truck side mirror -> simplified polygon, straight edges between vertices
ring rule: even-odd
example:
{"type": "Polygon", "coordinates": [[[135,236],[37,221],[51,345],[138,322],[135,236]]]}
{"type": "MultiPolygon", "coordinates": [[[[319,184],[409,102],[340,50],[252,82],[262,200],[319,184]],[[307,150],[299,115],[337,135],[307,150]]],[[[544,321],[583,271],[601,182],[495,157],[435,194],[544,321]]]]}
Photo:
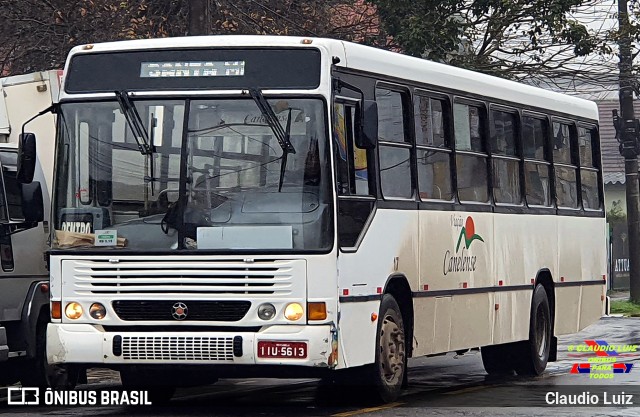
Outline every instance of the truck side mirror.
{"type": "Polygon", "coordinates": [[[44,208],[42,191],[40,182],[36,181],[31,182],[26,184],[22,184],[22,211],[26,223],[38,223],[44,221],[44,208]]]}
{"type": "Polygon", "coordinates": [[[21,133],[19,136],[19,140],[17,164],[17,173],[16,178],[19,183],[26,184],[31,183],[33,180],[37,158],[36,155],[36,138],[34,133],[21,133]]]}
{"type": "Polygon", "coordinates": [[[361,120],[355,143],[357,148],[364,149],[373,149],[376,147],[378,134],[378,114],[377,103],[372,100],[364,100],[361,106],[361,120]]]}

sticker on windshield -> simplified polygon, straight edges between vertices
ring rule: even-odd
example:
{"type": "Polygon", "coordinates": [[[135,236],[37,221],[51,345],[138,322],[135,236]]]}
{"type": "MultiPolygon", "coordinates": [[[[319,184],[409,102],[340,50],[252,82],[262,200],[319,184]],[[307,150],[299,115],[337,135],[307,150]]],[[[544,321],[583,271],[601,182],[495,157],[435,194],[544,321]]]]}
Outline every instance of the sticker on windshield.
{"type": "Polygon", "coordinates": [[[95,239],[94,246],[117,246],[117,230],[95,230],[95,239]]]}

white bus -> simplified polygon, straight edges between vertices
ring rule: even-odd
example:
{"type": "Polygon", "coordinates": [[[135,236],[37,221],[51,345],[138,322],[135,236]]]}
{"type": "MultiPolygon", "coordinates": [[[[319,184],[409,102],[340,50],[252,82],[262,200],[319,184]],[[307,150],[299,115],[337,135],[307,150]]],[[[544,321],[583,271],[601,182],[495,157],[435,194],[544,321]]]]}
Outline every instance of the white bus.
{"type": "Polygon", "coordinates": [[[125,386],[160,385],[155,392],[170,394],[174,385],[189,381],[248,375],[320,377],[330,381],[368,384],[385,402],[396,399],[406,381],[407,358],[480,347],[486,371],[540,374],[556,355],[556,335],[576,332],[597,320],[603,312],[606,272],[605,226],[596,105],[591,102],[460,69],[337,40],[288,37],[216,36],[128,41],[74,47],[67,60],[59,107],[50,260],[52,317],[47,336],[48,362],[119,369],[125,386]]]}

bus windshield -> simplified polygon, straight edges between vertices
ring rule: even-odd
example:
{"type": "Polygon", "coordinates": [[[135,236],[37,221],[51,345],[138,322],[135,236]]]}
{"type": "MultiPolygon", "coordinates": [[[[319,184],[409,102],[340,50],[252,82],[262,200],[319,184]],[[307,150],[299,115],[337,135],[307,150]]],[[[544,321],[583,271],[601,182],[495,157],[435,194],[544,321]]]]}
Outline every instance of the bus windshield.
{"type": "Polygon", "coordinates": [[[128,249],[140,251],[185,250],[233,251],[327,251],[333,240],[330,177],[327,146],[326,113],[323,100],[307,98],[267,99],[261,108],[259,101],[250,97],[234,99],[160,100],[124,99],[110,101],[65,103],[61,104],[54,211],[53,248],[128,249]],[[285,131],[288,147],[282,140],[285,131]]]}

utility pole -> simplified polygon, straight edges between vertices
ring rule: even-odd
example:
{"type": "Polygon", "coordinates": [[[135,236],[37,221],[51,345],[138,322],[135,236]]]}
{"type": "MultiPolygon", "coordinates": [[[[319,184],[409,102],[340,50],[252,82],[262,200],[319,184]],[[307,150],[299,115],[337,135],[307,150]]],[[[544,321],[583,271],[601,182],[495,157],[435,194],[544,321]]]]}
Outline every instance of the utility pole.
{"type": "Polygon", "coordinates": [[[621,114],[619,118],[614,110],[614,123],[617,133],[617,137],[620,143],[620,152],[625,159],[626,197],[629,245],[630,300],[640,304],[640,193],[638,175],[638,158],[639,150],[638,137],[640,132],[638,120],[635,118],[633,102],[634,83],[633,79],[630,28],[627,0],[618,0],[619,45],[619,97],[621,114]]]}
{"type": "Polygon", "coordinates": [[[188,35],[192,36],[203,35],[209,35],[211,22],[210,15],[210,0],[189,0],[188,35]]]}

